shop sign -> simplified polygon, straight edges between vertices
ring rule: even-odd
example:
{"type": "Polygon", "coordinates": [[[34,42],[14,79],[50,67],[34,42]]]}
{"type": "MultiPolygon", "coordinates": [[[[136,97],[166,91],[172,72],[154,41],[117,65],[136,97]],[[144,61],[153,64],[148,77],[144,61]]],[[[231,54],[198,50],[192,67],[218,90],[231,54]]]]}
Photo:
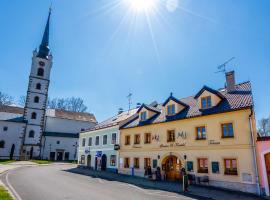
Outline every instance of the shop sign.
{"type": "Polygon", "coordinates": [[[114,150],[120,150],[120,145],[119,144],[115,144],[114,146],[114,150]]]}
{"type": "Polygon", "coordinates": [[[102,155],[102,151],[96,151],[96,157],[101,157],[102,155]]]}

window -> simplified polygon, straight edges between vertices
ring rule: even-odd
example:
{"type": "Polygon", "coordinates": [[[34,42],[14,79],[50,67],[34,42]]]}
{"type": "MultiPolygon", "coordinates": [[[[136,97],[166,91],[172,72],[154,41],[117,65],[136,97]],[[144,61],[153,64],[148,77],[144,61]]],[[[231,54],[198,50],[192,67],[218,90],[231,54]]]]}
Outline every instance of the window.
{"type": "Polygon", "coordinates": [[[103,145],[106,145],[107,143],[107,135],[103,135],[103,145]]]}
{"type": "Polygon", "coordinates": [[[44,69],[42,68],[38,68],[38,70],[37,75],[40,76],[44,76],[44,69]]]}
{"type": "Polygon", "coordinates": [[[225,167],[224,166],[225,171],[224,174],[229,175],[236,175],[238,174],[237,169],[237,163],[236,159],[224,159],[224,163],[225,167]]]}
{"type": "Polygon", "coordinates": [[[34,103],[39,103],[39,98],[40,97],[36,96],[34,98],[34,103]]]}
{"type": "Polygon", "coordinates": [[[5,125],[3,128],[3,131],[7,131],[8,129],[7,125],[6,127],[5,125]]]}
{"type": "Polygon", "coordinates": [[[5,142],[6,141],[2,140],[0,142],[0,148],[4,148],[5,146],[5,142]]]}
{"type": "Polygon", "coordinates": [[[111,144],[116,144],[116,133],[112,133],[111,144]]]}
{"type": "Polygon", "coordinates": [[[170,130],[168,131],[167,132],[167,142],[174,142],[175,140],[175,131],[174,130],[170,130]]]}
{"type": "Polygon", "coordinates": [[[36,89],[39,90],[41,90],[41,84],[39,83],[36,84],[36,89]]]}
{"type": "Polygon", "coordinates": [[[124,158],[124,168],[129,168],[130,164],[130,159],[128,158],[124,158]]]}
{"type": "Polygon", "coordinates": [[[88,142],[88,146],[92,146],[92,137],[89,137],[88,142]]]}
{"type": "Polygon", "coordinates": [[[130,145],[130,136],[128,135],[129,136],[125,136],[125,145],[130,145]]]}
{"type": "Polygon", "coordinates": [[[83,128],[81,128],[81,131],[85,131],[85,129],[83,128]]]}
{"type": "Polygon", "coordinates": [[[150,166],[151,166],[151,159],[149,158],[144,158],[144,168],[146,168],[150,166]]]}
{"type": "Polygon", "coordinates": [[[198,173],[208,173],[208,159],[206,158],[199,158],[198,161],[198,173]]]}
{"type": "Polygon", "coordinates": [[[234,137],[233,124],[231,123],[225,123],[227,124],[223,124],[221,125],[222,129],[222,136],[223,138],[227,138],[234,137]]]}
{"type": "Polygon", "coordinates": [[[173,105],[168,105],[167,108],[167,115],[174,115],[175,113],[175,104],[171,104],[173,105]]]}
{"type": "Polygon", "coordinates": [[[86,139],[84,137],[82,140],[82,147],[86,146],[85,145],[86,139]]]}
{"type": "Polygon", "coordinates": [[[116,166],[116,155],[111,155],[110,158],[110,166],[116,166]]]}
{"type": "Polygon", "coordinates": [[[96,146],[99,145],[99,136],[96,136],[95,144],[96,146]]]}
{"type": "Polygon", "coordinates": [[[140,169],[139,162],[139,158],[134,158],[134,168],[138,169],[139,167],[140,169]]]}
{"type": "Polygon", "coordinates": [[[36,119],[37,114],[34,112],[31,114],[31,119],[36,119]]]}
{"type": "Polygon", "coordinates": [[[60,141],[57,141],[57,144],[60,144],[60,141]]]}
{"type": "Polygon", "coordinates": [[[34,138],[35,132],[32,130],[30,130],[29,133],[29,138],[34,138]]]}
{"type": "Polygon", "coordinates": [[[204,109],[211,108],[212,104],[211,106],[211,96],[206,96],[208,97],[202,97],[201,100],[201,108],[204,109]]]}
{"type": "Polygon", "coordinates": [[[196,127],[196,139],[198,140],[202,140],[206,139],[206,131],[205,126],[200,126],[202,127],[196,127]]]}
{"type": "Polygon", "coordinates": [[[141,121],[145,121],[147,118],[147,112],[145,111],[143,112],[141,112],[140,117],[141,121]]]}
{"type": "Polygon", "coordinates": [[[144,143],[146,144],[150,144],[151,142],[151,133],[145,133],[144,138],[144,143]]]}
{"type": "Polygon", "coordinates": [[[85,155],[81,155],[81,164],[85,164],[85,155]]]}
{"type": "Polygon", "coordinates": [[[140,134],[136,134],[135,136],[134,134],[134,144],[140,144],[140,134]]]}

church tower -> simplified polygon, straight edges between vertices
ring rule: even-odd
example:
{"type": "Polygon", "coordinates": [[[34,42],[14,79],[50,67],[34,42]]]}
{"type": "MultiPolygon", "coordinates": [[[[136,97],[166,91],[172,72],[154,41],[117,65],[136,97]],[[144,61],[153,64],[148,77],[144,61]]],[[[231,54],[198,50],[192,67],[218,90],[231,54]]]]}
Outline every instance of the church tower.
{"type": "Polygon", "coordinates": [[[53,62],[52,61],[53,57],[50,53],[49,42],[49,31],[51,12],[50,8],[46,25],[41,44],[38,51],[34,49],[33,53],[31,69],[29,79],[28,89],[27,93],[26,102],[24,110],[24,118],[27,122],[24,136],[23,140],[23,144],[21,153],[22,159],[30,159],[40,157],[41,145],[42,134],[44,130],[44,125],[45,115],[47,103],[48,91],[50,79],[50,74],[53,62]]]}

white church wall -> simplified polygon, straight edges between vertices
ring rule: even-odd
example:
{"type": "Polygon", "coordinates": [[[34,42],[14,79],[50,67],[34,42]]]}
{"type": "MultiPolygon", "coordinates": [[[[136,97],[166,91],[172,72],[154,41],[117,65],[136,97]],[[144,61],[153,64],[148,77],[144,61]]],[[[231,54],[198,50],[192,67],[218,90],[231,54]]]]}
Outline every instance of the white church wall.
{"type": "Polygon", "coordinates": [[[25,123],[21,123],[4,121],[0,121],[0,142],[2,139],[5,143],[4,148],[0,148],[0,159],[9,159],[11,149],[13,144],[15,145],[15,148],[14,155],[13,159],[18,159],[20,154],[21,147],[24,130],[26,125],[25,123]],[[4,130],[4,127],[7,127],[7,130],[4,130]]]}

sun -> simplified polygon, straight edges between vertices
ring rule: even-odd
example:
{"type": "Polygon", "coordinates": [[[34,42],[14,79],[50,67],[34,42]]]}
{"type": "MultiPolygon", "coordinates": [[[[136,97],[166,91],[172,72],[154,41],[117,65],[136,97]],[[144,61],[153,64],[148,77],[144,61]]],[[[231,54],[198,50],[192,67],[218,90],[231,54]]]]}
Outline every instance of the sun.
{"type": "Polygon", "coordinates": [[[130,5],[133,10],[139,12],[143,11],[147,11],[151,10],[155,7],[156,3],[157,0],[126,0],[129,5],[130,5]]]}

